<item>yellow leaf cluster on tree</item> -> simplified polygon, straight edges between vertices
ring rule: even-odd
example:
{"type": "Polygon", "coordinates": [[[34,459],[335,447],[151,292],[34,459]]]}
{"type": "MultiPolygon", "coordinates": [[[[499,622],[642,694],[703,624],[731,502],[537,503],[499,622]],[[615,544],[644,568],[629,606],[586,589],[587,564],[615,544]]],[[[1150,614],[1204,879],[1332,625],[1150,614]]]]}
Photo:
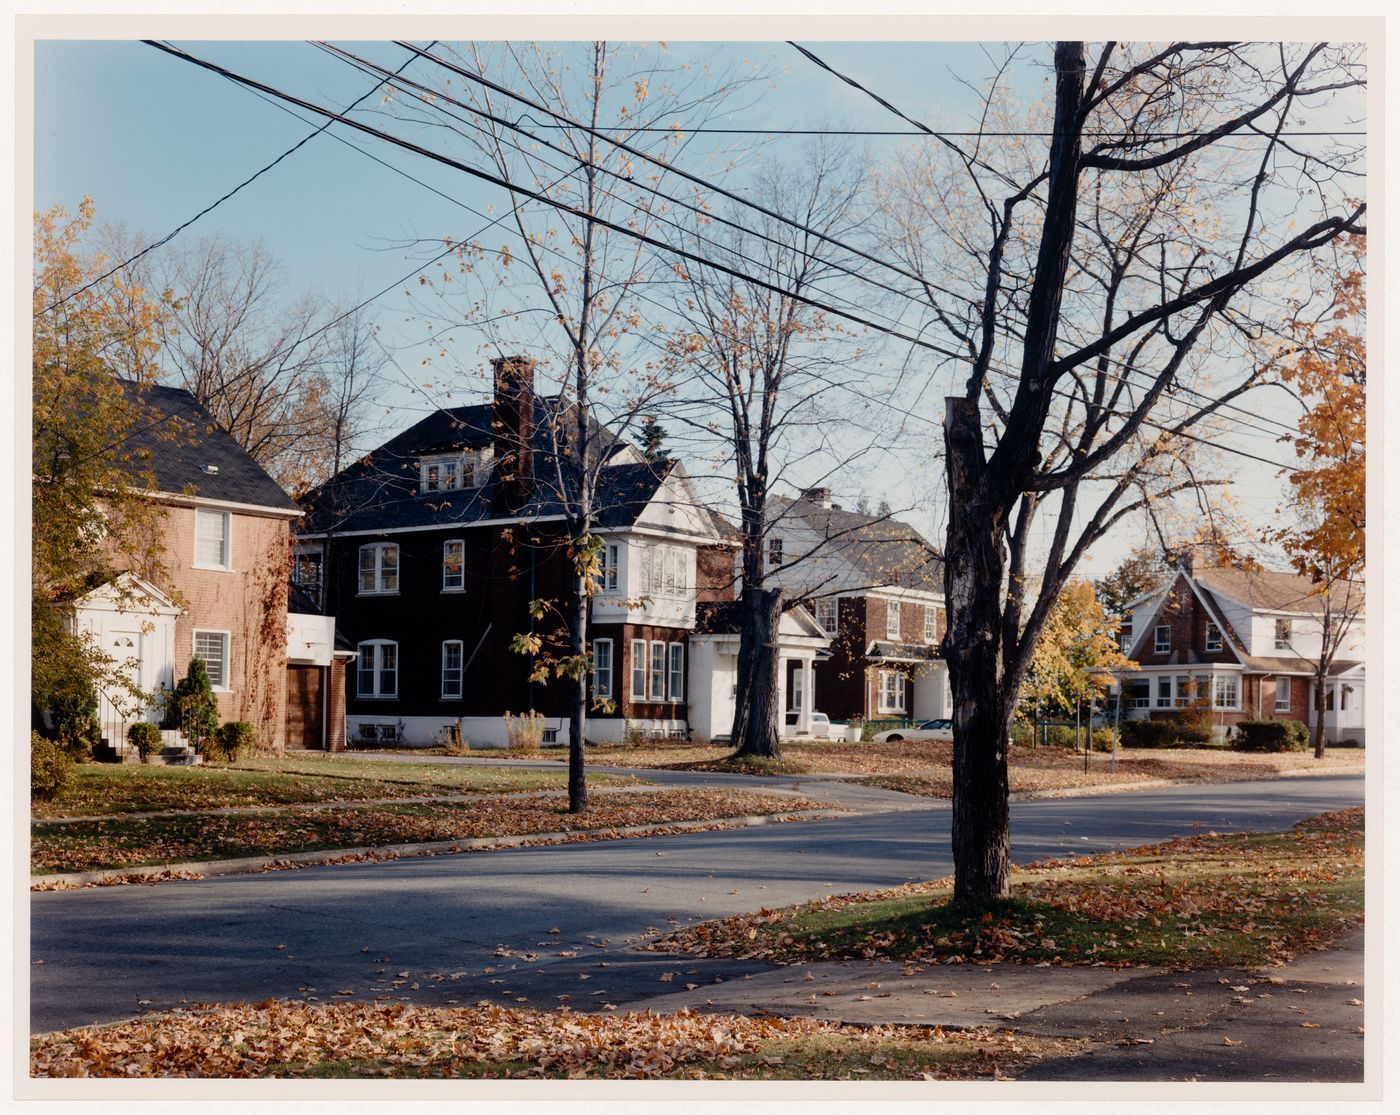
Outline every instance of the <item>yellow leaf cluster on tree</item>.
{"type": "Polygon", "coordinates": [[[1026,680],[1022,688],[1022,701],[1047,712],[1066,714],[1073,711],[1077,703],[1101,697],[1113,683],[1114,671],[1136,669],[1136,664],[1121,653],[1118,638],[1119,620],[1106,615],[1090,581],[1083,579],[1073,579],[1066,583],[1050,612],[1035,647],[1026,680]]]}

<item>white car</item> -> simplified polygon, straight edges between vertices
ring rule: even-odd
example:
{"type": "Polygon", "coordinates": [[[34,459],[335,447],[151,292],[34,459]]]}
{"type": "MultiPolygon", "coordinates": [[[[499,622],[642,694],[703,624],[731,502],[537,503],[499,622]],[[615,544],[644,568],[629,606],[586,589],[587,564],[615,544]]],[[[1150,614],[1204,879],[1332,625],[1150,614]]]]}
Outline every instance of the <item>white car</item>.
{"type": "MultiPolygon", "coordinates": [[[[830,722],[827,714],[819,712],[810,713],[808,738],[819,739],[830,739],[830,722]]],[[[786,715],[785,720],[786,729],[789,734],[796,734],[799,717],[799,713],[790,710],[786,715]]]]}
{"type": "Polygon", "coordinates": [[[951,719],[934,719],[915,722],[912,727],[887,730],[876,734],[872,738],[872,742],[897,742],[907,740],[934,740],[951,742],[953,738],[951,719]]]}

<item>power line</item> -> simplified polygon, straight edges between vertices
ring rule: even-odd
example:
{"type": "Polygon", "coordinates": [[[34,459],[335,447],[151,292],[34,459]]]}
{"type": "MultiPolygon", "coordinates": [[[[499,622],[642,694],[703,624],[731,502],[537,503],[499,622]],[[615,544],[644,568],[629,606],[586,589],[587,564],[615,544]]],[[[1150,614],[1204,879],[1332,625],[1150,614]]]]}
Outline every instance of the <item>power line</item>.
{"type": "MultiPolygon", "coordinates": [[[[307,110],[506,189],[510,192],[539,201],[556,209],[593,222],[620,234],[777,293],[901,340],[960,361],[967,361],[966,356],[922,339],[881,327],[867,320],[712,261],[618,224],[581,211],[574,207],[548,197],[547,193],[528,189],[409,141],[377,130],[334,111],[303,100],[290,94],[238,74],[167,44],[144,40],[150,45],[251,88],[257,89],[307,110]]],[[[1172,435],[1214,446],[1218,449],[1289,471],[1289,467],[1244,451],[1222,446],[1143,418],[1140,422],[1172,435]]],[[[420,271],[455,250],[455,246],[423,266],[420,271]]]]}
{"type": "MultiPolygon", "coordinates": [[[[326,130],[333,121],[328,120],[260,169],[160,239],[140,250],[123,262],[113,267],[76,290],[50,304],[34,316],[43,316],[126,268],[152,251],[170,242],[179,234],[279,164],[326,130]]],[[[344,110],[348,112],[357,107],[376,92],[386,83],[381,80],[344,110]]],[[[401,74],[414,59],[410,58],[396,71],[394,76],[401,74]]]]}
{"type": "MultiPolygon", "coordinates": [[[[814,128],[775,127],[771,128],[699,126],[683,128],[685,135],[708,135],[801,136],[938,138],[944,136],[963,138],[1053,138],[1054,132],[1022,130],[963,130],[939,129],[936,133],[914,130],[814,128]]],[[[1366,136],[1365,130],[1302,130],[1280,132],[1281,136],[1292,138],[1319,137],[1366,136]]],[[[1139,133],[1134,139],[1161,139],[1165,140],[1189,138],[1204,134],[1200,131],[1139,133]]],[[[522,114],[516,121],[528,119],[531,127],[552,130],[569,130],[573,125],[541,122],[522,114]]],[[[653,126],[628,128],[631,133],[675,134],[675,128],[653,126]]],[[[1237,135],[1232,138],[1268,140],[1271,134],[1254,133],[1249,135],[1237,135]]],[[[1082,134],[1107,136],[1120,134],[1086,129],[1082,134]]]]}

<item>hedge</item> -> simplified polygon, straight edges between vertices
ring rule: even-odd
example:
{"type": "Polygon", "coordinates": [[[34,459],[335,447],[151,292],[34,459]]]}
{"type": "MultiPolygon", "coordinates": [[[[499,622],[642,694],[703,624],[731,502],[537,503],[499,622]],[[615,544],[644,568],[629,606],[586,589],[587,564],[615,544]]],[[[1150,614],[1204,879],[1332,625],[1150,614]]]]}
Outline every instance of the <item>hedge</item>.
{"type": "Polygon", "coordinates": [[[72,784],[74,777],[74,763],[60,744],[32,731],[31,736],[31,798],[43,801],[52,801],[64,793],[72,784]]]}
{"type": "Polygon", "coordinates": [[[1121,740],[1124,747],[1133,748],[1167,748],[1177,746],[1181,740],[1181,725],[1173,720],[1125,720],[1121,726],[1121,740]]]}
{"type": "Polygon", "coordinates": [[[1309,742],[1308,728],[1302,721],[1291,720],[1243,721],[1236,725],[1233,745],[1236,750],[1251,752],[1277,752],[1305,750],[1309,742]]]}

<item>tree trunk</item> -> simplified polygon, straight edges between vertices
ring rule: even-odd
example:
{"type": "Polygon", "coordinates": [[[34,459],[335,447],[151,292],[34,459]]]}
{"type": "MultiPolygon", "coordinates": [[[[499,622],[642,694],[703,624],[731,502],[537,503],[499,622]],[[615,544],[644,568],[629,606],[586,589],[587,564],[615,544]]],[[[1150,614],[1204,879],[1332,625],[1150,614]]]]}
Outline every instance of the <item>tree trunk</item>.
{"type": "Polygon", "coordinates": [[[1330,663],[1323,660],[1314,678],[1314,694],[1313,699],[1314,711],[1312,727],[1312,747],[1315,760],[1323,760],[1325,753],[1325,703],[1328,675],[1330,663]]]}
{"type": "Polygon", "coordinates": [[[1005,559],[1000,521],[978,499],[984,459],[977,404],[964,398],[947,399],[946,441],[950,515],[945,555],[945,585],[948,625],[943,651],[953,689],[953,798],[952,843],[955,867],[954,903],[965,906],[983,906],[1009,894],[1010,849],[1008,751],[1010,707],[1004,698],[1000,638],[1002,614],[1001,593],[1005,559]]]}
{"type": "Polygon", "coordinates": [[[731,737],[738,754],[769,759],[781,759],[778,698],[779,678],[778,628],[782,612],[782,588],[767,589],[746,584],[741,593],[741,624],[735,716],[731,737]]]}
{"type": "MultiPolygon", "coordinates": [[[[569,814],[585,813],[587,806],[585,775],[584,736],[586,725],[589,675],[587,671],[580,671],[579,676],[572,680],[570,695],[568,784],[569,814]]],[[[571,601],[569,655],[575,661],[579,661],[587,652],[587,622],[590,599],[585,577],[575,574],[571,601]]]]}

